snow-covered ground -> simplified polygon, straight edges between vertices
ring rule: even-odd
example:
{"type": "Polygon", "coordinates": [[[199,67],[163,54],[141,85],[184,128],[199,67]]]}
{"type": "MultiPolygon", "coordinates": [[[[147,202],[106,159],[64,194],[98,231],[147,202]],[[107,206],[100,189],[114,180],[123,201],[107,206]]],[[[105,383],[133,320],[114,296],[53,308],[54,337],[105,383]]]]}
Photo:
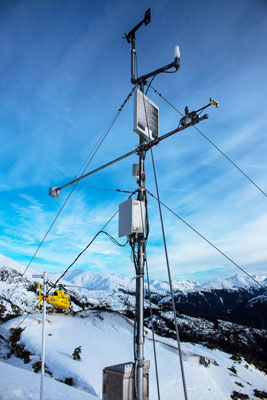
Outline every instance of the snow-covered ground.
{"type": "MultiPolygon", "coordinates": [[[[133,329],[132,322],[121,316],[113,313],[91,311],[81,313],[75,317],[63,315],[47,315],[46,350],[46,365],[55,378],[63,381],[67,378],[73,378],[75,386],[93,396],[87,399],[102,397],[102,374],[103,368],[115,364],[133,361],[133,329]],[[72,353],[77,346],[81,346],[81,361],[72,360],[72,353]]],[[[250,399],[254,399],[254,389],[263,390],[267,384],[266,376],[255,368],[243,361],[239,363],[232,360],[229,355],[218,350],[212,350],[200,345],[195,345],[188,343],[182,343],[184,366],[189,400],[222,400],[229,399],[232,391],[239,391],[249,395],[250,399]]],[[[175,341],[156,336],[156,344],[161,392],[161,400],[169,400],[179,398],[183,398],[181,376],[175,341]]],[[[31,364],[24,364],[23,361],[12,356],[4,362],[9,364],[4,372],[5,383],[0,385],[0,395],[10,397],[0,397],[1,400],[26,399],[35,399],[32,394],[36,392],[38,384],[37,376],[30,372],[27,379],[20,377],[18,387],[12,383],[9,372],[14,373],[8,369],[13,364],[31,372],[31,364]],[[17,397],[11,397],[15,390],[19,391],[17,397]]],[[[41,355],[41,314],[35,314],[28,317],[21,325],[24,329],[19,343],[24,345],[27,350],[36,355],[41,355]]],[[[151,360],[150,375],[150,400],[157,399],[155,372],[153,357],[153,349],[150,331],[146,329],[145,358],[151,360]]],[[[16,327],[23,317],[19,317],[2,324],[0,334],[7,339],[10,334],[10,328],[16,327]]],[[[46,400],[52,400],[51,394],[51,379],[46,379],[46,400]]],[[[79,399],[87,398],[81,395],[79,399]]],[[[74,393],[72,399],[76,398],[74,393]]]]}
{"type": "MultiPolygon", "coordinates": [[[[0,374],[1,378],[0,389],[0,400],[40,400],[40,376],[36,374],[6,363],[0,362],[0,374]]],[[[59,382],[49,377],[45,377],[45,399],[50,400],[96,400],[96,396],[92,396],[87,393],[59,382]]]]}
{"type": "MultiPolygon", "coordinates": [[[[78,303],[73,305],[76,316],[57,314],[47,315],[46,348],[46,364],[53,377],[46,376],[45,385],[45,400],[92,399],[100,399],[102,395],[102,374],[105,367],[116,364],[133,361],[133,326],[131,321],[116,313],[104,311],[82,311],[78,303]],[[77,346],[81,346],[81,361],[73,360],[72,353],[77,346]],[[72,388],[56,380],[65,381],[66,378],[72,378],[76,389],[72,388]]],[[[31,353],[37,355],[41,354],[41,325],[42,315],[35,312],[37,303],[36,284],[32,278],[33,270],[28,270],[23,279],[20,274],[25,271],[23,266],[0,254],[0,301],[2,319],[7,316],[14,318],[0,325],[0,400],[39,399],[39,391],[40,375],[32,372],[32,364],[36,362],[25,363],[10,352],[10,345],[4,342],[10,337],[11,329],[17,327],[20,322],[23,329],[18,343],[31,353]],[[22,323],[24,316],[14,317],[26,311],[31,313],[22,323]],[[8,297],[16,286],[11,302],[8,297]]],[[[254,389],[263,390],[267,387],[266,375],[244,361],[237,362],[231,359],[231,355],[218,350],[212,350],[199,344],[183,343],[182,347],[185,373],[189,400],[229,400],[232,392],[241,392],[256,400],[254,389]]],[[[89,271],[75,269],[63,278],[62,283],[80,286],[83,288],[70,288],[73,294],[78,293],[80,300],[87,301],[100,307],[107,304],[110,309],[119,311],[135,304],[135,283],[132,279],[111,274],[101,274],[89,271]]],[[[161,400],[183,399],[181,376],[175,341],[156,336],[156,344],[161,395],[161,400]]],[[[174,290],[185,292],[225,288],[231,289],[254,286],[246,277],[236,276],[228,279],[213,281],[203,285],[182,281],[174,282],[174,290]]],[[[157,399],[156,382],[151,332],[146,329],[145,358],[151,361],[150,374],[150,400],[157,399]]],[[[152,281],[151,288],[156,294],[167,295],[168,286],[166,282],[152,281]]],[[[266,277],[256,277],[262,284],[266,285],[266,277]]],[[[58,274],[49,274],[52,281],[57,280],[58,274]]]]}

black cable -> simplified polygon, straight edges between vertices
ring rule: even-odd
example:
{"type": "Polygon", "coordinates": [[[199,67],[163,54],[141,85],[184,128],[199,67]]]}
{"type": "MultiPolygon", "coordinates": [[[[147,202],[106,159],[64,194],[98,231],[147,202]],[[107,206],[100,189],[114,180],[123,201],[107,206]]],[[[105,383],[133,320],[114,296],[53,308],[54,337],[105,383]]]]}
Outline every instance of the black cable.
{"type": "Polygon", "coordinates": [[[267,289],[245,270],[241,267],[223,252],[193,227],[181,217],[177,214],[150,192],[147,189],[147,193],[151,195],[155,200],[160,202],[163,206],[175,216],[186,225],[193,231],[210,245],[216,250],[244,273],[250,278],[257,284],[263,288],[265,290],[267,289]]]}
{"type": "Polygon", "coordinates": [[[137,55],[137,51],[135,54],[135,65],[136,75],[135,79],[138,79],[138,68],[137,55]]]}
{"type": "MultiPolygon", "coordinates": [[[[194,129],[199,133],[203,136],[202,137],[206,139],[216,150],[220,152],[220,154],[228,160],[244,177],[251,183],[267,198],[267,194],[240,168],[213,142],[201,131],[195,126],[193,124],[194,129]]],[[[182,116],[184,115],[168,100],[160,93],[154,88],[151,86],[155,93],[157,94],[178,113],[182,116]]]]}
{"type": "Polygon", "coordinates": [[[128,244],[128,240],[124,243],[122,244],[117,241],[114,237],[107,232],[103,231],[102,231],[99,233],[104,233],[113,243],[114,244],[120,247],[124,247],[128,244]]]}
{"type": "MultiPolygon", "coordinates": [[[[135,270],[137,275],[137,259],[135,249],[136,242],[136,238],[135,238],[132,236],[129,241],[129,242],[131,249],[131,258],[134,264],[135,270]]],[[[136,313],[134,313],[134,322],[133,331],[134,329],[133,336],[133,346],[134,360],[136,361],[137,358],[136,353],[136,344],[137,328],[137,324],[136,313]]],[[[134,368],[134,385],[135,399],[136,397],[137,377],[136,374],[136,368],[134,368]]]]}
{"type": "MultiPolygon", "coordinates": [[[[98,236],[101,232],[102,233],[105,228],[117,214],[118,213],[118,209],[109,220],[97,234],[91,240],[87,245],[77,256],[74,260],[67,268],[63,273],[56,281],[54,284],[54,288],[56,286],[60,279],[61,280],[64,276],[69,270],[76,262],[80,257],[90,246],[98,236]]],[[[49,292],[51,289],[47,292],[49,293],[49,292]]]]}
{"type": "MultiPolygon", "coordinates": [[[[159,194],[158,184],[155,166],[153,150],[151,146],[151,157],[153,170],[156,189],[158,200],[158,206],[159,212],[163,239],[165,254],[170,290],[172,302],[173,315],[173,319],[175,327],[176,335],[178,350],[182,380],[183,386],[184,396],[185,400],[188,400],[186,383],[184,370],[182,357],[182,353],[179,332],[174,297],[170,267],[165,233],[163,219],[159,194]]],[[[147,113],[146,109],[144,95],[143,98],[145,112],[147,127],[149,132],[149,127],[147,113]]]]}
{"type": "MultiPolygon", "coordinates": [[[[97,237],[100,233],[104,233],[112,240],[114,244],[121,246],[126,246],[127,242],[124,244],[120,244],[120,243],[116,241],[116,239],[106,232],[104,230],[107,226],[118,213],[119,211],[118,209],[112,216],[104,225],[101,229],[93,238],[88,244],[78,255],[75,259],[67,268],[63,273],[56,281],[54,284],[54,286],[55,288],[57,284],[63,277],[68,271],[76,262],[83,253],[87,250],[97,237]]],[[[132,197],[135,192],[133,192],[128,198],[128,199],[132,197]]],[[[49,293],[51,289],[47,292],[49,293]]]]}
{"type": "Polygon", "coordinates": [[[147,95],[148,92],[151,85],[153,81],[156,76],[155,74],[151,79],[148,85],[145,95],[147,95]]]}
{"type": "MultiPolygon", "coordinates": [[[[30,266],[35,257],[40,249],[46,238],[60,215],[71,196],[77,185],[75,185],[64,202],[56,216],[52,222],[48,230],[44,236],[42,240],[37,248],[29,262],[24,271],[22,274],[21,278],[23,277],[30,266]]],[[[20,282],[19,280],[18,282],[11,294],[9,298],[10,300],[16,290],[20,282]]]]}
{"type": "Polygon", "coordinates": [[[147,195],[145,191],[144,201],[145,199],[145,211],[146,209],[145,218],[146,224],[145,222],[146,228],[146,232],[145,241],[147,241],[150,230],[149,221],[148,214],[147,199],[147,195]]]}
{"type": "Polygon", "coordinates": [[[131,254],[131,260],[133,261],[136,273],[137,273],[137,259],[135,247],[136,246],[136,242],[135,240],[131,241],[130,239],[129,243],[132,251],[131,254]]]}
{"type": "MultiPolygon", "coordinates": [[[[96,146],[95,150],[93,150],[90,154],[89,159],[86,165],[82,171],[81,175],[83,175],[86,170],[99,149],[101,145],[107,136],[107,135],[118,118],[120,114],[120,113],[131,96],[135,88],[135,86],[128,95],[123,103],[117,112],[115,116],[104,132],[104,133],[97,143],[96,146]]],[[[33,255],[30,261],[26,267],[22,275],[22,278],[26,272],[31,264],[35,257],[45,240],[58,218],[67,203],[76,187],[78,182],[76,182],[73,186],[73,188],[66,199],[63,204],[43,238],[33,255]]],[[[19,281],[16,286],[12,292],[9,298],[10,300],[19,285],[19,281]]],[[[83,168],[81,167],[78,172],[79,175],[79,171],[83,168]]]]}

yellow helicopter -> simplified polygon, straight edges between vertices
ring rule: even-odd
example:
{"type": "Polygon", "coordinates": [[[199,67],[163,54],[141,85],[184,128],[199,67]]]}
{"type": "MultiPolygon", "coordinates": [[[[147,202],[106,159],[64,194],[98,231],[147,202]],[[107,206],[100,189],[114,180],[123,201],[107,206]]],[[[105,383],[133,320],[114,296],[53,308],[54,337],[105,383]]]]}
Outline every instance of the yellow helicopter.
{"type": "MultiPolygon", "coordinates": [[[[55,290],[54,295],[52,296],[48,296],[46,297],[46,301],[50,304],[57,310],[64,310],[64,312],[69,312],[71,308],[71,304],[70,297],[69,295],[65,294],[63,290],[55,290]]],[[[38,282],[39,295],[38,302],[38,307],[40,308],[41,303],[43,299],[43,297],[41,291],[40,283],[38,282]]]]}

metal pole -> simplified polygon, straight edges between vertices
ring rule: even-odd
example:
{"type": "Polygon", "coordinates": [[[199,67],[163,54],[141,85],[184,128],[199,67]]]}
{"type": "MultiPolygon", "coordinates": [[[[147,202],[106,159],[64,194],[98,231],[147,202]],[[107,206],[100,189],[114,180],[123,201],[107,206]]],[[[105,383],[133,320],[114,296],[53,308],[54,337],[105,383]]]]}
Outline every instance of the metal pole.
{"type": "MultiPolygon", "coordinates": [[[[144,232],[137,234],[137,241],[138,245],[137,250],[137,265],[136,288],[136,322],[137,326],[136,343],[136,357],[135,361],[136,379],[136,395],[137,400],[144,400],[144,273],[145,251],[145,226],[144,228],[144,232]]],[[[144,201],[145,193],[145,172],[144,167],[145,155],[145,151],[141,150],[139,152],[139,158],[138,201],[144,201]]],[[[143,140],[140,136],[140,149],[142,148],[143,140]]]]}
{"type": "Polygon", "coordinates": [[[46,310],[46,279],[47,275],[45,271],[43,274],[43,315],[42,334],[42,347],[41,366],[41,377],[40,396],[40,400],[43,400],[44,398],[44,376],[45,356],[45,330],[46,310]]]}
{"type": "Polygon", "coordinates": [[[135,79],[135,60],[136,56],[135,41],[135,35],[133,35],[131,42],[132,46],[131,47],[131,83],[135,84],[134,83],[135,79]]]}

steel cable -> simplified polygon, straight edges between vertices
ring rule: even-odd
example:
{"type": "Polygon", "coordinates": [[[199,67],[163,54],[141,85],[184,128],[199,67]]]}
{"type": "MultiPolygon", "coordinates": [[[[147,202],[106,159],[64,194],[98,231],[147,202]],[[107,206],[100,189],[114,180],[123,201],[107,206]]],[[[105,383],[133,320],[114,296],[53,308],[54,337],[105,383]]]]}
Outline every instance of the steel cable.
{"type": "Polygon", "coordinates": [[[151,325],[152,335],[153,349],[155,368],[156,376],[157,392],[158,396],[158,400],[160,400],[160,387],[159,383],[158,366],[156,349],[155,340],[155,336],[153,319],[152,306],[151,298],[150,283],[148,267],[146,250],[146,246],[145,248],[145,261],[147,278],[148,290],[149,303],[150,313],[151,325]]]}
{"type": "MultiPolygon", "coordinates": [[[[99,235],[100,233],[104,233],[105,234],[111,239],[114,244],[124,247],[128,242],[124,243],[126,244],[121,244],[109,234],[106,232],[104,230],[117,214],[118,214],[119,210],[117,210],[112,216],[103,226],[96,234],[86,246],[76,257],[73,262],[69,265],[60,277],[58,278],[54,284],[55,287],[58,283],[69,270],[76,262],[79,258],[90,246],[99,235]]],[[[128,199],[132,197],[135,192],[131,192],[133,193],[128,197],[128,199]]]]}
{"type": "MultiPolygon", "coordinates": [[[[107,136],[120,114],[125,105],[129,100],[135,88],[135,86],[128,95],[118,110],[115,116],[104,132],[102,136],[97,143],[94,150],[92,150],[91,154],[90,152],[89,159],[86,163],[86,164],[81,173],[81,175],[83,175],[99,149],[101,145],[107,136]]],[[[78,183],[77,181],[73,186],[73,187],[60,209],[43,238],[37,248],[29,262],[26,267],[22,275],[22,277],[23,277],[30,266],[32,262],[36,256],[45,240],[51,230],[67,203],[75,189],[78,183]]],[[[19,282],[18,282],[11,294],[9,298],[10,300],[19,285],[19,282]]],[[[82,168],[84,166],[82,166],[76,175],[80,173],[79,172],[82,168]]]]}
{"type": "MultiPolygon", "coordinates": [[[[216,150],[220,152],[220,154],[228,160],[245,178],[251,183],[266,197],[267,197],[267,195],[264,191],[264,190],[259,187],[259,185],[254,182],[236,163],[230,159],[230,157],[225,154],[221,149],[198,128],[195,126],[193,126],[196,131],[213,146],[216,150]]],[[[183,117],[184,115],[167,99],[160,93],[154,88],[150,85],[150,86],[154,91],[157,94],[168,104],[180,115],[183,117]]]]}
{"type": "MultiPolygon", "coordinates": [[[[153,150],[151,147],[151,155],[152,165],[155,183],[158,200],[158,206],[160,218],[161,227],[163,239],[166,263],[169,283],[172,302],[173,315],[173,319],[175,327],[178,350],[180,365],[181,374],[183,387],[184,396],[185,400],[188,400],[187,389],[186,383],[183,363],[182,356],[182,352],[178,327],[176,310],[175,306],[173,289],[172,285],[172,281],[170,268],[169,261],[167,246],[165,233],[162,213],[159,192],[157,177],[154,159],[153,150]]],[[[149,128],[147,112],[145,104],[144,92],[143,94],[143,98],[145,114],[148,131],[149,133],[149,128]]],[[[150,142],[150,137],[149,140],[150,142]]]]}
{"type": "Polygon", "coordinates": [[[267,289],[245,270],[229,257],[217,247],[210,241],[194,228],[186,221],[172,210],[149,191],[147,189],[147,193],[153,197],[156,201],[160,201],[161,204],[169,211],[193,231],[210,245],[239,269],[255,282],[257,284],[263,288],[265,290],[267,289]]]}

